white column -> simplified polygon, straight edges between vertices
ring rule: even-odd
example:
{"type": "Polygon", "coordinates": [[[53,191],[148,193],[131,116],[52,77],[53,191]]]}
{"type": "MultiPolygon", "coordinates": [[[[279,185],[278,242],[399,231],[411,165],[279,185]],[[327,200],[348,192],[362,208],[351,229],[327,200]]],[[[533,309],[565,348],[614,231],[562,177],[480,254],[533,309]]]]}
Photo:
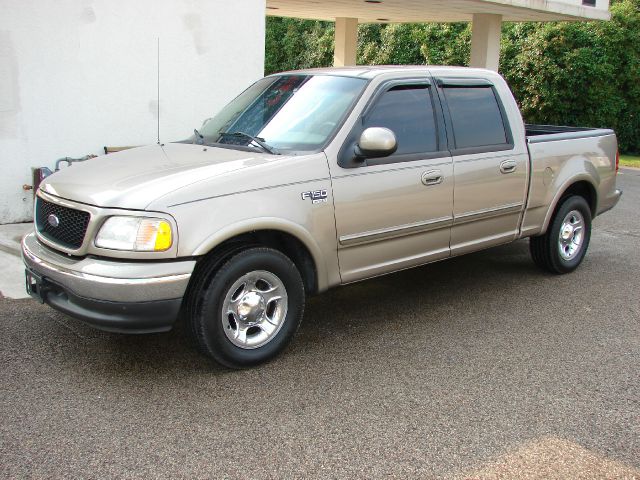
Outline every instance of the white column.
{"type": "Polygon", "coordinates": [[[358,32],[358,18],[336,18],[335,23],[335,38],[334,61],[334,66],[352,66],[356,65],[357,44],[358,32]]]}
{"type": "Polygon", "coordinates": [[[492,70],[498,71],[499,63],[502,16],[493,14],[473,14],[470,67],[485,68],[492,70]]]}

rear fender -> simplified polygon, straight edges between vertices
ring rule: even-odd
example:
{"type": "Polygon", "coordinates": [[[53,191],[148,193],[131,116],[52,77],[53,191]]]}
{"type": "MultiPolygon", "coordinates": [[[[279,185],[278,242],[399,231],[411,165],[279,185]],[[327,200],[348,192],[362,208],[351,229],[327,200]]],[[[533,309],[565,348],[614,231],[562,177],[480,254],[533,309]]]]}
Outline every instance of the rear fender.
{"type": "Polygon", "coordinates": [[[584,172],[566,179],[560,184],[550,204],[543,223],[543,227],[541,233],[546,233],[547,230],[560,201],[571,186],[579,182],[586,182],[591,185],[596,196],[596,207],[595,211],[597,211],[597,187],[593,179],[599,179],[599,175],[597,171],[590,162],[585,162],[585,167],[588,172],[584,172]]]}

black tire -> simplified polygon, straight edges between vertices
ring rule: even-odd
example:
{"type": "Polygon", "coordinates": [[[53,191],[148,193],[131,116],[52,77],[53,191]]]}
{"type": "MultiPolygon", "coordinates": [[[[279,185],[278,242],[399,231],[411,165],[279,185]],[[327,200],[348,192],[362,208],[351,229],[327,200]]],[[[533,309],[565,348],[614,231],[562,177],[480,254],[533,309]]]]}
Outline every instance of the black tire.
{"type": "Polygon", "coordinates": [[[228,368],[244,368],[253,366],[269,361],[279,354],[289,343],[300,325],[305,305],[305,290],[299,271],[291,260],[279,251],[268,248],[256,247],[237,252],[221,263],[214,261],[199,272],[199,277],[190,287],[186,311],[189,334],[200,352],[228,368]],[[286,312],[279,328],[266,344],[252,348],[242,348],[234,344],[225,333],[224,320],[222,312],[224,302],[232,286],[245,275],[256,271],[264,271],[276,276],[287,291],[286,312]]]}
{"type": "Polygon", "coordinates": [[[563,274],[572,272],[580,265],[588,249],[591,233],[592,220],[590,207],[583,197],[574,195],[562,199],[557,209],[546,233],[542,235],[530,238],[530,250],[533,261],[540,268],[545,271],[556,274],[563,274]],[[576,211],[581,214],[584,222],[584,233],[579,249],[571,259],[563,258],[560,251],[560,235],[564,220],[570,213],[576,211]]]}

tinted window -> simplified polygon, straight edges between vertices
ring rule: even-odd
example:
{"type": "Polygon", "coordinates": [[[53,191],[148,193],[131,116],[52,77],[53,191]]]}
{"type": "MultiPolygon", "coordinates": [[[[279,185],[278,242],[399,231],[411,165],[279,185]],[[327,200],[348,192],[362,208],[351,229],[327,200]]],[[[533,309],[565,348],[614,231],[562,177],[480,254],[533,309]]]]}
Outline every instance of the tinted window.
{"type": "Polygon", "coordinates": [[[364,119],[364,128],[373,127],[386,127],[393,131],[396,135],[398,146],[396,154],[406,154],[438,151],[434,112],[429,87],[422,85],[404,85],[394,87],[384,93],[377,99],[376,103],[364,119]]]}
{"type": "Polygon", "coordinates": [[[444,92],[450,112],[453,126],[456,148],[478,147],[492,145],[506,144],[507,140],[503,120],[493,89],[489,87],[445,87],[444,92]]]}

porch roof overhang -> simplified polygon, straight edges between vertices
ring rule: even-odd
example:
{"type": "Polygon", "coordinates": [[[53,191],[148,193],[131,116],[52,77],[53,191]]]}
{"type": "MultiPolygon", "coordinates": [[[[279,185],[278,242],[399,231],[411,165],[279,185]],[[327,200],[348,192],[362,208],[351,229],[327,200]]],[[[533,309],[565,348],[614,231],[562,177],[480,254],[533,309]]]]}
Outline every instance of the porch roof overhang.
{"type": "Polygon", "coordinates": [[[608,0],[597,0],[596,6],[584,6],[582,0],[383,0],[379,2],[362,0],[266,0],[267,15],[333,21],[338,17],[357,18],[359,23],[408,23],[472,21],[473,14],[493,14],[502,16],[503,21],[561,21],[609,20],[608,0]]]}

